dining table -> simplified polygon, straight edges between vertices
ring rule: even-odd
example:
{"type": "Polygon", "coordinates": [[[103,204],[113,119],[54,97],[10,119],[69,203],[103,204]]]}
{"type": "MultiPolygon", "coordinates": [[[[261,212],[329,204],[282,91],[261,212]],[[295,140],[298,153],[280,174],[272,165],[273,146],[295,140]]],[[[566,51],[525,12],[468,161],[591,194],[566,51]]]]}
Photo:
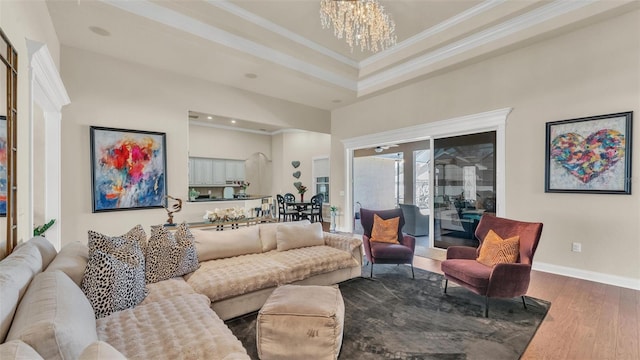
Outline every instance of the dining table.
{"type": "Polygon", "coordinates": [[[298,214],[297,218],[300,220],[301,219],[305,219],[309,218],[303,213],[310,207],[312,203],[310,202],[306,202],[302,201],[298,202],[297,201],[295,202],[288,202],[287,205],[289,206],[293,206],[297,210],[298,214]]]}

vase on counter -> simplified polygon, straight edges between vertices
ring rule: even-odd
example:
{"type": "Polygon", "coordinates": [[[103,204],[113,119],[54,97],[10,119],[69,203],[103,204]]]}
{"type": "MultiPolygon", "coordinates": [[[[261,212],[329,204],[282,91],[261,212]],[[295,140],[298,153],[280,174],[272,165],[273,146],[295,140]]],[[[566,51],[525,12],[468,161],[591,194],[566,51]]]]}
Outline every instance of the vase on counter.
{"type": "Polygon", "coordinates": [[[189,197],[190,201],[194,201],[200,194],[195,188],[191,188],[189,192],[189,197]]]}

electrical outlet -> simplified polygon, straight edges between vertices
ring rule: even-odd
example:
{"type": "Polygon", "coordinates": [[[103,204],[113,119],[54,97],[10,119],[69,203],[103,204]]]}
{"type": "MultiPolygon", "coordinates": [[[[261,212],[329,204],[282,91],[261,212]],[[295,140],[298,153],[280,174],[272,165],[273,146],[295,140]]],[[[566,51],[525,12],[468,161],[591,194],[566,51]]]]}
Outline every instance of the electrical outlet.
{"type": "Polygon", "coordinates": [[[574,242],[572,244],[572,251],[575,252],[581,252],[581,244],[582,243],[574,242]]]}

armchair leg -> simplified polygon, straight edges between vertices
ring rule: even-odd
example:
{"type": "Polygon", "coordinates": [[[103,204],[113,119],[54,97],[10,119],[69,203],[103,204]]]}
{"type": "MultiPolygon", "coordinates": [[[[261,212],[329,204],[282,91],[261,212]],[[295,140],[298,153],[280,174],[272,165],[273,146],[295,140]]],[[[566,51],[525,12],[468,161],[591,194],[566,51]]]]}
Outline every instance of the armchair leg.
{"type": "Polygon", "coordinates": [[[411,265],[412,275],[412,279],[415,279],[414,268],[412,263],[411,265]]]}
{"type": "Polygon", "coordinates": [[[373,264],[371,261],[370,276],[372,279],[373,269],[373,264]]]}
{"type": "Polygon", "coordinates": [[[489,306],[489,300],[488,296],[485,296],[485,306],[484,317],[487,318],[488,318],[489,306]]]}
{"type": "Polygon", "coordinates": [[[525,297],[523,296],[521,296],[523,305],[525,310],[527,310],[527,306],[525,301],[525,297]]]}
{"type": "Polygon", "coordinates": [[[445,279],[444,290],[445,295],[447,293],[448,279],[445,279]]]}

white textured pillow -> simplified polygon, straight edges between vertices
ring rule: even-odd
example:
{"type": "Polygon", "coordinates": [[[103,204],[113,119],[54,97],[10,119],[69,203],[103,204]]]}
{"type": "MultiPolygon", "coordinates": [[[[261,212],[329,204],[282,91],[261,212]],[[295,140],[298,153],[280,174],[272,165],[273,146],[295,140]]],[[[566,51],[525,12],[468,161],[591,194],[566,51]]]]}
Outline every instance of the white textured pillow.
{"type": "Polygon", "coordinates": [[[21,340],[29,345],[45,359],[77,359],[85,347],[97,340],[95,315],[89,302],[80,289],[67,275],[60,271],[43,272],[36,276],[29,287],[18,307],[7,340],[21,340]]]}
{"type": "Polygon", "coordinates": [[[59,270],[63,272],[68,276],[80,287],[89,258],[88,255],[89,250],[87,245],[76,241],[68,244],[63,247],[59,253],[46,269],[46,271],[52,271],[59,270]]]}
{"type": "Polygon", "coordinates": [[[96,341],[83,350],[78,360],[94,360],[98,359],[119,360],[128,360],[125,356],[116,349],[107,343],[103,341],[96,341]]]}
{"type": "Polygon", "coordinates": [[[192,233],[194,237],[199,261],[201,262],[209,260],[232,257],[247,254],[262,253],[262,244],[259,234],[259,230],[257,226],[250,226],[234,230],[212,231],[193,229],[192,233]]]}
{"type": "Polygon", "coordinates": [[[277,251],[284,251],[297,248],[313,246],[324,245],[324,242],[322,226],[320,222],[308,224],[282,225],[277,227],[276,237],[277,241],[277,251]]]}
{"type": "Polygon", "coordinates": [[[301,220],[294,222],[276,223],[272,223],[262,224],[258,225],[260,233],[260,237],[262,244],[262,252],[266,252],[277,249],[277,241],[276,234],[278,225],[279,226],[297,225],[304,224],[310,224],[310,220],[301,220]]]}

